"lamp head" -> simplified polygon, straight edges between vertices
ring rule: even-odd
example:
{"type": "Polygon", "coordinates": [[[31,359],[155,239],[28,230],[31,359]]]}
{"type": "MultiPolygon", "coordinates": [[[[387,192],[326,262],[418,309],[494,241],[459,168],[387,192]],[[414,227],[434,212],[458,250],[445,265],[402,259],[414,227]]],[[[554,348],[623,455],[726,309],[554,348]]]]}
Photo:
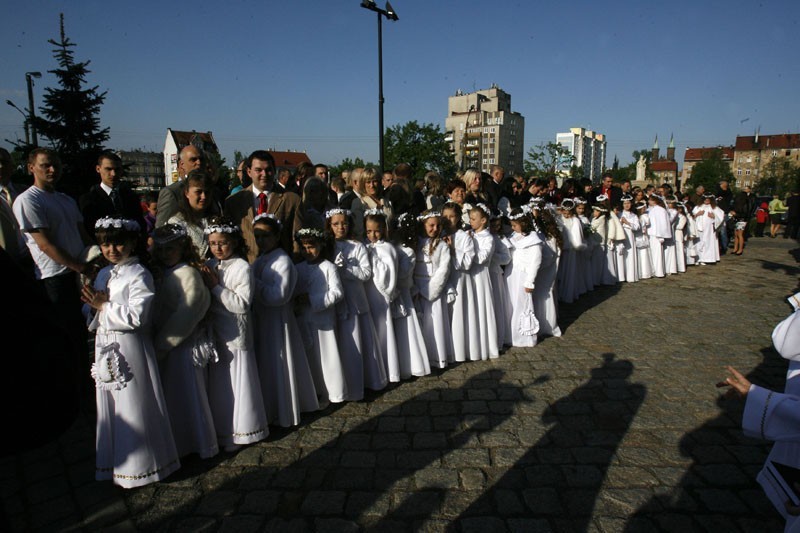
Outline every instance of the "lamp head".
{"type": "Polygon", "coordinates": [[[386,5],[386,10],[385,8],[387,20],[388,19],[393,21],[397,21],[399,18],[397,14],[393,9],[390,3],[387,0],[386,5]]]}
{"type": "Polygon", "coordinates": [[[41,72],[36,71],[38,72],[26,72],[26,76],[29,77],[38,78],[36,79],[41,78],[42,75],[41,72]]]}

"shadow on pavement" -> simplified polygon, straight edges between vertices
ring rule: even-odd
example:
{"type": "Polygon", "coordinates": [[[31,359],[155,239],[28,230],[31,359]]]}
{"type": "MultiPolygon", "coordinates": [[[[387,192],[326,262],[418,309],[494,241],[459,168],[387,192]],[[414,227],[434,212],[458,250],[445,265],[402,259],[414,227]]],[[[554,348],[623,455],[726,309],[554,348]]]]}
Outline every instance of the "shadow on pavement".
{"type": "MultiPolygon", "coordinates": [[[[771,445],[763,441],[746,437],[742,434],[741,425],[744,402],[740,400],[725,399],[720,393],[717,403],[721,410],[719,416],[686,433],[680,441],[680,454],[693,460],[674,490],[655,496],[645,503],[631,516],[626,525],[625,532],[656,531],[783,531],[783,521],[754,480],[766,459],[771,445]]],[[[787,361],[781,358],[771,347],[761,349],[762,362],[746,376],[750,381],[774,390],[784,390],[787,361]]],[[[724,369],[720,369],[720,380],[725,376],[724,369]]]]}
{"type": "Polygon", "coordinates": [[[628,381],[635,367],[629,360],[615,360],[614,353],[604,353],[602,365],[591,370],[591,379],[549,406],[542,414],[542,421],[551,427],[499,480],[465,510],[450,527],[449,531],[584,531],[588,529],[600,490],[616,451],[646,396],[646,386],[628,381]]]}
{"type": "Polygon", "coordinates": [[[585,293],[572,303],[566,303],[561,301],[557,302],[558,316],[558,323],[563,336],[571,325],[585,312],[611,298],[619,292],[622,286],[621,282],[614,285],[600,286],[591,291],[585,293]]]}

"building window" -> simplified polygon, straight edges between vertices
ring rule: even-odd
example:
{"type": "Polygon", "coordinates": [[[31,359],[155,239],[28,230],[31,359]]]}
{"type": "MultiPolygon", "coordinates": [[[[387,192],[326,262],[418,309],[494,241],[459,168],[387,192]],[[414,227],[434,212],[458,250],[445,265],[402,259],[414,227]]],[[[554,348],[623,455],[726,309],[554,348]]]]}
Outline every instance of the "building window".
{"type": "Polygon", "coordinates": [[[752,157],[750,156],[748,156],[746,160],[747,163],[750,163],[752,161],[752,157]]]}
{"type": "Polygon", "coordinates": [[[742,175],[742,171],[741,169],[737,169],[737,175],[740,176],[742,175]]]}
{"type": "Polygon", "coordinates": [[[490,133],[495,133],[495,129],[497,129],[493,127],[491,128],[490,129],[490,133]]]}
{"type": "Polygon", "coordinates": [[[771,153],[772,156],[774,157],[778,155],[778,151],[776,150],[772,150],[771,153]]]}
{"type": "Polygon", "coordinates": [[[488,127],[484,127],[483,132],[484,133],[488,133],[489,128],[488,127]]]}
{"type": "Polygon", "coordinates": [[[746,170],[746,175],[750,176],[749,175],[751,174],[751,170],[749,169],[746,170]]]}

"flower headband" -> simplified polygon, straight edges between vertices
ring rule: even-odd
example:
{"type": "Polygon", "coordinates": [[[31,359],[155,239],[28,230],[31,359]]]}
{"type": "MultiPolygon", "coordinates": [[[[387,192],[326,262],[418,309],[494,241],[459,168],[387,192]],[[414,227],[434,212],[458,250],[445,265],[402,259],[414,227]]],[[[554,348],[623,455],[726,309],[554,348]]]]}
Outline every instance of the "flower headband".
{"type": "Polygon", "coordinates": [[[608,196],[604,194],[603,194],[596,196],[596,202],[603,202],[607,200],[608,200],[608,196]]]}
{"type": "Polygon", "coordinates": [[[385,218],[385,213],[382,209],[376,208],[371,208],[373,209],[369,209],[364,212],[364,216],[384,216],[385,218]]]}
{"type": "Polygon", "coordinates": [[[261,220],[268,219],[275,221],[280,228],[282,225],[280,221],[275,214],[269,213],[263,213],[253,218],[253,225],[254,225],[261,220]]]}
{"type": "MultiPolygon", "coordinates": [[[[486,204],[482,203],[478,203],[475,205],[470,207],[469,210],[474,209],[479,209],[485,214],[487,218],[491,218],[492,217],[492,213],[490,209],[486,204]]],[[[466,203],[465,206],[467,205],[466,203]]]]}
{"type": "Polygon", "coordinates": [[[630,195],[626,194],[621,196],[620,201],[632,201],[633,199],[634,198],[630,195]]]}
{"type": "Polygon", "coordinates": [[[188,235],[187,230],[182,224],[166,224],[156,229],[153,234],[154,243],[161,245],[166,244],[175,240],[186,237],[188,235]]]}
{"type": "Polygon", "coordinates": [[[528,212],[523,208],[521,212],[516,214],[509,214],[507,218],[511,221],[513,221],[521,219],[525,217],[529,217],[529,212],[528,212]]]}
{"type": "Polygon", "coordinates": [[[113,228],[118,229],[124,229],[128,231],[137,232],[141,230],[140,226],[136,221],[129,219],[110,217],[102,217],[95,222],[95,229],[109,229],[113,228]]]}
{"type": "Polygon", "coordinates": [[[347,217],[351,216],[351,211],[346,209],[338,208],[334,208],[326,211],[325,215],[326,219],[330,219],[333,215],[343,215],[347,217]]]}
{"type": "Polygon", "coordinates": [[[408,212],[403,212],[405,213],[400,214],[397,219],[398,224],[404,223],[407,220],[411,219],[412,215],[408,212]]]}
{"type": "Polygon", "coordinates": [[[644,201],[640,201],[636,203],[636,209],[643,209],[647,207],[647,203],[644,201]]]}
{"type": "Polygon", "coordinates": [[[422,222],[428,219],[429,218],[437,217],[441,217],[441,212],[439,211],[429,211],[429,212],[418,216],[416,221],[422,222]]]}
{"type": "Polygon", "coordinates": [[[575,201],[571,199],[568,198],[561,201],[561,208],[563,209],[570,210],[574,209],[575,205],[575,201]]]}
{"type": "Polygon", "coordinates": [[[298,240],[309,238],[324,239],[324,233],[320,230],[316,228],[302,228],[295,233],[295,239],[298,240]]]}
{"type": "Polygon", "coordinates": [[[599,205],[595,205],[594,204],[593,209],[603,213],[608,212],[608,211],[609,210],[604,207],[599,205]]]}
{"type": "Polygon", "coordinates": [[[585,199],[578,197],[574,198],[575,205],[580,205],[587,204],[587,202],[585,199]]]}
{"type": "Polygon", "coordinates": [[[204,235],[210,235],[214,233],[224,233],[229,234],[238,233],[241,231],[239,227],[235,225],[227,223],[222,224],[214,224],[209,226],[204,229],[204,235]]]}

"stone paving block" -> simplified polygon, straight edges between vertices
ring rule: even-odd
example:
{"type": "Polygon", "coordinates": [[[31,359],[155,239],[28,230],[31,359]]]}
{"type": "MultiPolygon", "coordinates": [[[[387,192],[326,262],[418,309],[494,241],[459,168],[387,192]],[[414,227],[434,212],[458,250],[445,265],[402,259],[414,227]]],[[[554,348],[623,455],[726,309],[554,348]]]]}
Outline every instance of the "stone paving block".
{"type": "Polygon", "coordinates": [[[363,450],[370,449],[371,445],[371,434],[367,433],[347,433],[341,437],[339,446],[344,449],[351,450],[363,450]]]}
{"type": "Polygon", "coordinates": [[[410,436],[405,433],[384,433],[382,434],[374,434],[372,438],[371,444],[374,449],[380,450],[393,449],[391,450],[402,449],[406,449],[410,448],[410,436]]]}
{"type": "Polygon", "coordinates": [[[451,467],[476,467],[489,466],[490,460],[488,450],[484,449],[461,449],[459,450],[454,450],[444,456],[443,459],[444,464],[451,467]]]}
{"type": "Polygon", "coordinates": [[[656,477],[646,469],[639,467],[632,467],[614,466],[607,471],[606,478],[606,486],[623,488],[628,487],[653,487],[661,484],[656,477]]]}
{"type": "Polygon", "coordinates": [[[464,468],[459,470],[459,478],[461,483],[461,487],[466,490],[482,489],[485,485],[486,479],[483,471],[478,468],[464,468]]]}
{"type": "Polygon", "coordinates": [[[565,484],[565,479],[561,467],[554,465],[541,464],[525,467],[524,472],[527,485],[533,487],[541,487],[561,485],[565,484]]]}
{"type": "Polygon", "coordinates": [[[302,518],[285,519],[276,517],[268,520],[263,530],[268,533],[305,533],[311,530],[311,524],[302,518]]]}
{"type": "Polygon", "coordinates": [[[301,506],[301,512],[305,515],[311,516],[328,515],[337,515],[343,512],[347,494],[343,491],[310,491],[305,498],[301,506]]]}
{"type": "Polygon", "coordinates": [[[375,466],[377,459],[375,453],[370,451],[346,451],[341,454],[340,464],[345,467],[352,468],[371,468],[375,466]]]}
{"type": "Polygon", "coordinates": [[[692,472],[706,481],[709,485],[721,488],[729,486],[740,486],[747,485],[750,479],[741,469],[732,464],[705,464],[703,465],[697,465],[693,467],[692,472]]]}
{"type": "Polygon", "coordinates": [[[260,531],[263,525],[265,520],[264,516],[252,514],[239,514],[235,516],[230,516],[223,518],[219,529],[219,533],[230,533],[251,532],[260,531]]]}
{"type": "Polygon", "coordinates": [[[726,490],[713,488],[699,488],[695,490],[699,502],[708,510],[715,513],[724,513],[728,515],[733,515],[747,513],[749,510],[748,506],[735,495],[726,490]]]}
{"type": "Polygon", "coordinates": [[[83,516],[84,514],[83,525],[90,530],[95,530],[104,529],[116,524],[123,522],[128,518],[128,510],[124,502],[120,499],[114,499],[108,501],[102,502],[89,507],[84,507],[83,516]]]}
{"type": "Polygon", "coordinates": [[[418,489],[453,489],[458,488],[459,483],[458,471],[454,469],[446,469],[435,467],[417,471],[414,475],[414,483],[418,489]]]}
{"type": "Polygon", "coordinates": [[[195,514],[203,516],[212,516],[219,517],[232,515],[242,498],[242,494],[234,491],[229,491],[217,490],[207,495],[202,499],[194,510],[195,514]]]}
{"type": "Polygon", "coordinates": [[[507,525],[508,531],[512,533],[548,533],[553,531],[548,521],[544,519],[526,518],[511,518],[506,521],[507,525]]]}
{"type": "Polygon", "coordinates": [[[487,517],[476,517],[472,518],[466,518],[460,521],[461,533],[485,533],[502,532],[507,531],[505,522],[501,518],[487,517]]]}
{"type": "Polygon", "coordinates": [[[315,529],[318,533],[340,533],[357,532],[361,530],[358,525],[354,522],[338,518],[331,518],[319,519],[319,518],[314,521],[315,529]]]}
{"type": "Polygon", "coordinates": [[[378,421],[377,432],[390,433],[400,432],[404,430],[405,418],[401,416],[383,416],[378,421]]]}
{"type": "Polygon", "coordinates": [[[273,514],[277,511],[281,496],[280,491],[257,490],[255,491],[248,491],[244,494],[244,498],[238,510],[240,512],[246,514],[254,514],[269,515],[273,514]]]}
{"type": "Polygon", "coordinates": [[[441,493],[437,491],[424,490],[413,492],[395,491],[393,495],[392,507],[390,515],[399,520],[413,518],[425,518],[430,517],[439,511],[442,497],[441,493]]]}
{"type": "Polygon", "coordinates": [[[523,490],[523,498],[526,505],[530,511],[538,515],[561,515],[564,511],[558,495],[558,491],[552,488],[532,488],[523,490]]]}
{"type": "Polygon", "coordinates": [[[79,516],[79,511],[74,504],[70,496],[64,495],[55,499],[51,499],[46,502],[30,506],[30,522],[32,527],[36,529],[41,528],[47,528],[51,524],[68,517],[75,517],[76,523],[79,516]]]}
{"type": "Polygon", "coordinates": [[[345,510],[345,514],[350,517],[369,516],[377,516],[382,517],[387,514],[391,506],[391,502],[392,498],[390,493],[375,491],[353,491],[348,494],[345,510]]]}
{"type": "Polygon", "coordinates": [[[412,469],[430,467],[437,468],[441,466],[441,461],[442,451],[437,450],[419,450],[398,452],[396,458],[398,466],[412,469]]]}
{"type": "Polygon", "coordinates": [[[333,479],[332,484],[333,488],[342,490],[353,489],[359,489],[363,490],[370,489],[374,483],[374,470],[371,468],[340,468],[333,471],[332,475],[333,479]]]}
{"type": "Polygon", "coordinates": [[[405,430],[412,434],[420,432],[431,432],[433,425],[429,416],[410,416],[405,418],[405,430]]]}
{"type": "Polygon", "coordinates": [[[446,449],[447,443],[446,434],[443,432],[421,432],[413,435],[413,440],[412,445],[414,449],[435,449],[437,450],[446,449]]]}

